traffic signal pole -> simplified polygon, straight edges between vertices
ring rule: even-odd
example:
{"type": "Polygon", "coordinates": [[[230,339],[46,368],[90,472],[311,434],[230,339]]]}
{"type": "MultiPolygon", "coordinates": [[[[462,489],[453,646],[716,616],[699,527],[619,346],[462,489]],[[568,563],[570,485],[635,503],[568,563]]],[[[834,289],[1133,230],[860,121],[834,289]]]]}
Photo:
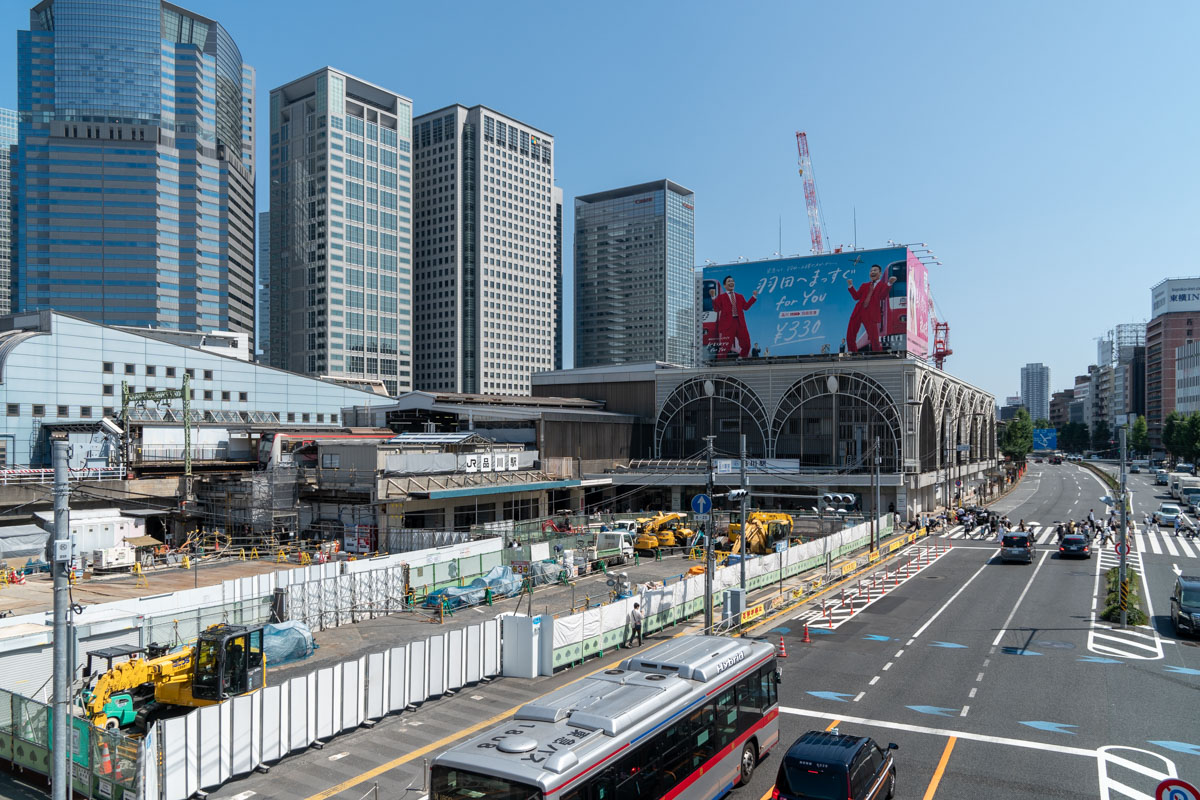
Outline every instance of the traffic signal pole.
{"type": "Polygon", "coordinates": [[[1119,501],[1121,505],[1120,524],[1120,531],[1117,539],[1120,544],[1119,561],[1119,584],[1121,608],[1120,624],[1122,629],[1127,628],[1127,599],[1126,586],[1128,542],[1127,532],[1128,524],[1126,470],[1126,443],[1127,431],[1126,426],[1122,426],[1119,431],[1120,445],[1120,488],[1119,501]]]}
{"type": "MultiPolygon", "coordinates": [[[[715,506],[710,503],[710,511],[709,520],[703,525],[705,544],[705,590],[704,613],[704,633],[710,633],[714,624],[713,617],[713,567],[714,553],[713,538],[715,506]]],[[[707,462],[706,483],[706,494],[711,500],[713,493],[713,435],[705,436],[706,442],[706,458],[707,462]]]]}

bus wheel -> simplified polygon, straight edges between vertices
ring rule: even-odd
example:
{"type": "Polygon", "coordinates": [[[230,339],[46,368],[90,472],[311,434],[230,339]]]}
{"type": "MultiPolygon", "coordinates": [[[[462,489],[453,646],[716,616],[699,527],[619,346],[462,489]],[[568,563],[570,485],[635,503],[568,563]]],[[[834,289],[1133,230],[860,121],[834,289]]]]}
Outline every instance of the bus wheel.
{"type": "Polygon", "coordinates": [[[757,748],[753,741],[748,741],[744,747],[742,752],[740,766],[740,784],[744,786],[749,784],[755,769],[757,762],[757,748]]]}

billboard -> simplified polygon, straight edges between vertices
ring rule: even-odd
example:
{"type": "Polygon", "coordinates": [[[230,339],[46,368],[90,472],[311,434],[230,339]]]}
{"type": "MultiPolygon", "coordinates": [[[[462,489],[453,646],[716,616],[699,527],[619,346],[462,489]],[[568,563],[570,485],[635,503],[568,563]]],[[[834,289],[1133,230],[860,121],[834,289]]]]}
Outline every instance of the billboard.
{"type": "Polygon", "coordinates": [[[927,269],[907,248],[901,247],[705,267],[702,274],[702,345],[705,359],[807,355],[823,353],[897,352],[906,351],[923,358],[928,356],[932,318],[927,269]]]}
{"type": "Polygon", "coordinates": [[[1152,317],[1156,317],[1162,314],[1174,312],[1200,312],[1200,278],[1174,278],[1163,280],[1152,288],[1152,317]]]}

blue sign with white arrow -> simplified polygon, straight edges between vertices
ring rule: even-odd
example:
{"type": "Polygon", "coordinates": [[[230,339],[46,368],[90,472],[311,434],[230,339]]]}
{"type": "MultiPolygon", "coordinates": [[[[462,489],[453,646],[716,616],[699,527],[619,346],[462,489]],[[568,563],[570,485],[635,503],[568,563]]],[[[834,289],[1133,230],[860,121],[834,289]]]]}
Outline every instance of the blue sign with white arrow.
{"type": "Polygon", "coordinates": [[[694,496],[691,501],[691,507],[693,512],[697,514],[709,514],[712,508],[712,501],[708,494],[699,494],[694,496]]]}
{"type": "Polygon", "coordinates": [[[1200,755],[1200,745],[1175,741],[1162,741],[1150,740],[1149,743],[1155,745],[1178,752],[1194,755],[1200,755]]]}
{"type": "Polygon", "coordinates": [[[906,708],[925,714],[943,716],[957,716],[960,710],[954,709],[920,705],[911,705],[906,708]]]}
{"type": "Polygon", "coordinates": [[[1075,728],[1079,726],[1074,725],[1044,721],[1021,721],[1020,724],[1035,728],[1041,730],[1058,733],[1063,733],[1071,735],[1076,735],[1074,731],[1066,730],[1068,728],[1075,728]]]}
{"type": "Polygon", "coordinates": [[[807,693],[812,696],[822,699],[837,701],[842,702],[846,702],[846,698],[854,696],[848,693],[844,693],[828,691],[808,691],[807,693]]]}
{"type": "Polygon", "coordinates": [[[965,649],[969,646],[960,644],[940,641],[935,641],[930,644],[931,647],[934,647],[950,649],[965,649]]]}

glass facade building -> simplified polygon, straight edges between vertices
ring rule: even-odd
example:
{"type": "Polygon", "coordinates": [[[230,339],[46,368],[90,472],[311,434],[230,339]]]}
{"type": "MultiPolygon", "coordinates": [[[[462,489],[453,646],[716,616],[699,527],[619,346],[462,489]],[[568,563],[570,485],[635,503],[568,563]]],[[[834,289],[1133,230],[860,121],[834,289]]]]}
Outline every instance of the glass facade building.
{"type": "Polygon", "coordinates": [[[695,341],[697,327],[694,264],[694,193],[668,179],[577,197],[575,203],[575,367],[660,361],[686,366],[692,365],[696,356],[695,341]]]}
{"type": "Polygon", "coordinates": [[[256,360],[269,361],[270,347],[270,217],[270,211],[266,211],[258,213],[257,241],[258,253],[257,270],[257,298],[256,331],[257,347],[256,360]]]}
{"type": "Polygon", "coordinates": [[[270,364],[303,374],[382,381],[391,396],[412,389],[412,190],[411,175],[412,107],[409,99],[328,67],[271,91],[270,112],[270,364]]]}
{"type": "Polygon", "coordinates": [[[12,205],[11,200],[11,165],[14,148],[17,142],[17,111],[10,109],[0,109],[0,315],[6,315],[11,311],[12,205]]]}
{"type": "Polygon", "coordinates": [[[555,250],[559,237],[555,225],[553,139],[549,134],[483,106],[452,105],[414,119],[416,284],[416,388],[422,390],[509,395],[528,395],[533,373],[554,368],[557,333],[556,286],[561,271],[555,250]]]}
{"type": "Polygon", "coordinates": [[[52,308],[104,323],[184,330],[234,330],[254,334],[254,254],[253,69],[244,64],[235,41],[219,23],[160,0],[45,0],[30,11],[30,30],[18,32],[18,140],[12,167],[14,221],[12,308],[20,312],[52,308]]]}

